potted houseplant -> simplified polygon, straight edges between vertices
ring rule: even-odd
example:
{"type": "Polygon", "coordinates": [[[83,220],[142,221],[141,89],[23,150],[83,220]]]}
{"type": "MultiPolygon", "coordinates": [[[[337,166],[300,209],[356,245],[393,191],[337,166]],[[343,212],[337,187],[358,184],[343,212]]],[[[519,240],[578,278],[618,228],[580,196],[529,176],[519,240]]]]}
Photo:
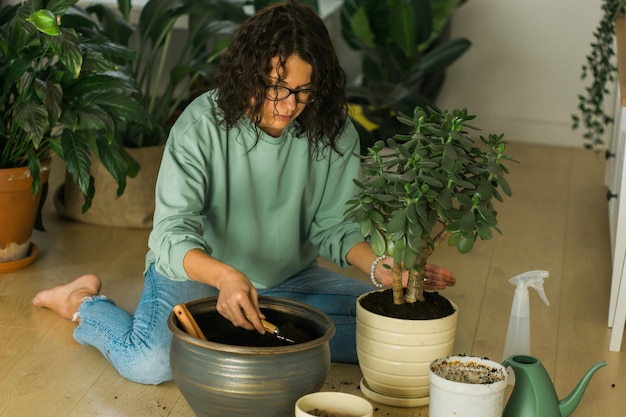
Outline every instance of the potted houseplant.
{"type": "Polygon", "coordinates": [[[450,17],[464,0],[414,0],[406,1],[384,0],[345,0],[341,9],[341,33],[348,46],[352,49],[360,52],[362,58],[360,80],[348,86],[348,96],[368,123],[358,116],[354,118],[361,137],[363,154],[380,137],[390,137],[405,127],[397,121],[396,117],[399,112],[410,114],[415,106],[436,108],[435,100],[442,85],[446,68],[466,52],[471,45],[469,40],[462,37],[450,39],[449,34],[450,17]],[[376,128],[366,128],[366,124],[373,124],[376,128]]]}
{"type": "Polygon", "coordinates": [[[138,175],[129,182],[127,192],[120,199],[114,192],[114,187],[102,166],[94,165],[92,172],[101,191],[89,213],[83,211],[79,203],[78,191],[69,180],[60,186],[55,195],[57,211],[67,217],[87,223],[110,226],[147,228],[151,226],[154,207],[154,188],[163,150],[171,125],[187,102],[211,87],[211,78],[216,65],[230,38],[241,22],[247,17],[242,5],[225,0],[150,0],[143,5],[137,23],[132,12],[131,0],[118,0],[117,9],[98,3],[85,7],[100,22],[100,31],[106,37],[135,51],[136,55],[118,58],[117,62],[128,70],[128,76],[136,80],[141,92],[139,100],[148,118],[148,123],[126,122],[118,132],[118,137],[127,151],[141,165],[138,175]]]}
{"type": "Polygon", "coordinates": [[[605,109],[605,97],[610,94],[608,85],[616,80],[617,67],[614,61],[615,55],[615,49],[616,20],[619,16],[623,16],[626,11],[626,0],[603,0],[602,5],[602,16],[593,34],[595,40],[591,44],[591,49],[586,58],[586,63],[582,67],[581,79],[591,78],[590,86],[585,87],[585,93],[578,95],[578,113],[572,115],[572,129],[584,128],[583,138],[585,148],[596,149],[604,144],[603,138],[607,126],[613,122],[613,118],[605,109]]]}
{"type": "MultiPolygon", "coordinates": [[[[12,197],[4,191],[1,195],[10,202],[0,203],[3,231],[15,230],[16,236],[0,237],[0,248],[6,256],[5,261],[12,262],[34,253],[29,240],[41,204],[45,201],[46,181],[50,158],[54,153],[65,162],[69,173],[81,192],[85,209],[89,207],[95,192],[93,178],[90,174],[93,155],[103,163],[118,185],[118,194],[123,193],[127,177],[135,174],[138,167],[115,138],[115,133],[120,123],[130,120],[144,121],[144,114],[135,98],[138,90],[133,80],[120,71],[118,64],[105,57],[102,52],[106,50],[108,56],[131,56],[132,52],[90,31],[86,22],[90,19],[74,6],[77,0],[31,0],[20,4],[3,6],[0,11],[0,108],[3,118],[0,128],[0,169],[25,169],[25,174],[11,174],[10,178],[22,177],[26,181],[20,189],[21,197],[12,197]],[[23,227],[18,227],[19,221],[8,212],[20,200],[34,204],[34,208],[20,209],[16,214],[28,214],[23,227]],[[79,30],[71,26],[67,17],[72,14],[83,21],[79,30]]],[[[40,220],[36,226],[43,230],[40,220]]],[[[15,189],[13,182],[9,187],[15,189]]]]}
{"type": "Polygon", "coordinates": [[[425,265],[438,244],[445,240],[463,253],[471,252],[477,239],[491,239],[493,229],[499,232],[494,200],[503,201],[503,194],[510,196],[511,190],[505,178],[508,171],[503,163],[511,158],[505,154],[503,135],[490,134],[486,137],[480,137],[482,146],[478,146],[466,130],[474,117],[464,110],[438,112],[432,109],[416,107],[412,118],[402,114],[397,119],[411,129],[410,134],[396,134],[391,140],[376,142],[364,159],[364,179],[355,181],[359,189],[358,195],[348,203],[346,217],[360,223],[363,236],[368,238],[376,256],[393,258],[393,288],[364,294],[357,302],[357,350],[364,377],[363,386],[382,400],[397,405],[396,398],[416,397],[410,405],[423,404],[428,391],[428,365],[432,360],[449,355],[453,346],[456,321],[456,306],[437,293],[424,293],[425,265]],[[390,355],[383,350],[392,348],[397,353],[406,347],[407,353],[404,358],[409,364],[402,364],[397,355],[391,355],[398,368],[397,372],[388,371],[390,355]],[[443,311],[435,316],[420,313],[440,305],[443,311]],[[408,270],[408,286],[403,288],[401,274],[408,270]],[[378,346],[370,347],[362,344],[379,337],[378,346]],[[424,334],[417,336],[406,334],[414,329],[424,334]],[[433,345],[441,346],[441,350],[433,349],[433,345]],[[391,329],[392,334],[385,334],[386,329],[391,329]],[[394,373],[400,377],[394,380],[394,373]]]}

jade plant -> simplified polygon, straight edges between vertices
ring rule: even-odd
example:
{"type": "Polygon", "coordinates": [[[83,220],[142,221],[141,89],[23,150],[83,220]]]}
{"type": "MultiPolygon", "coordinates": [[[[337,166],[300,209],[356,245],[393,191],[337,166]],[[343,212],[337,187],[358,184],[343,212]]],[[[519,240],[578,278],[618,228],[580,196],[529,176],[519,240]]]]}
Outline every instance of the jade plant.
{"type": "Polygon", "coordinates": [[[430,108],[415,107],[413,118],[400,113],[398,120],[409,127],[412,133],[395,135],[386,141],[377,141],[363,158],[364,178],[354,180],[359,189],[355,198],[347,202],[346,218],[360,223],[362,235],[368,239],[376,256],[386,255],[393,258],[393,304],[413,303],[424,300],[423,289],[425,266],[429,257],[441,241],[447,240],[448,244],[456,247],[460,253],[470,252],[478,238],[485,240],[491,239],[494,230],[500,233],[494,201],[503,202],[503,194],[511,197],[511,189],[504,176],[509,172],[503,162],[513,159],[505,154],[506,145],[501,134],[490,134],[486,137],[480,136],[480,147],[467,130],[467,123],[475,118],[466,109],[438,112],[430,108]],[[402,271],[408,271],[409,278],[406,290],[402,286],[402,271]]]}

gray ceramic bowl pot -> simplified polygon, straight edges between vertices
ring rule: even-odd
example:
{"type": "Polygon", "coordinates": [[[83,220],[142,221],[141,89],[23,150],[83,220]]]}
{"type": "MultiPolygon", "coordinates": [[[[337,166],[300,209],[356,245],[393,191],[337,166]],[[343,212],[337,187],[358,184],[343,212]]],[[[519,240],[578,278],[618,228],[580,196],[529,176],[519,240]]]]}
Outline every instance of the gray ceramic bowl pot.
{"type": "Polygon", "coordinates": [[[282,298],[261,296],[259,300],[260,307],[268,320],[281,328],[296,327],[300,333],[295,333],[298,339],[295,344],[282,344],[269,334],[262,336],[257,332],[236,328],[216,311],[217,296],[188,302],[187,307],[209,341],[197,339],[187,334],[173,312],[169,317],[168,326],[173,335],[170,355],[171,369],[177,386],[197,416],[212,417],[247,416],[264,417],[293,417],[295,401],[302,396],[320,390],[330,370],[330,352],[329,341],[336,331],[333,321],[322,311],[302,303],[282,298]]]}

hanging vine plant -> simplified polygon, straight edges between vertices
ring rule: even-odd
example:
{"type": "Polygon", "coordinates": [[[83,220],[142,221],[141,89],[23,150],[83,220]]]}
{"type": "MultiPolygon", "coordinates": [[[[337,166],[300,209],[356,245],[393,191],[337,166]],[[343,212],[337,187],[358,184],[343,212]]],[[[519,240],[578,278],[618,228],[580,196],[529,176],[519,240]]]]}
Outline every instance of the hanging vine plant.
{"type": "Polygon", "coordinates": [[[613,122],[612,116],[606,113],[604,104],[606,95],[610,94],[609,85],[615,81],[617,70],[614,58],[616,54],[614,49],[615,31],[615,22],[617,17],[626,12],[626,0],[605,0],[602,4],[602,17],[593,34],[594,40],[591,44],[591,50],[586,57],[586,62],[582,67],[581,79],[591,78],[591,84],[585,88],[585,94],[578,95],[578,114],[572,114],[572,129],[584,128],[583,138],[586,142],[584,148],[596,149],[604,144],[603,138],[607,126],[613,122]]]}

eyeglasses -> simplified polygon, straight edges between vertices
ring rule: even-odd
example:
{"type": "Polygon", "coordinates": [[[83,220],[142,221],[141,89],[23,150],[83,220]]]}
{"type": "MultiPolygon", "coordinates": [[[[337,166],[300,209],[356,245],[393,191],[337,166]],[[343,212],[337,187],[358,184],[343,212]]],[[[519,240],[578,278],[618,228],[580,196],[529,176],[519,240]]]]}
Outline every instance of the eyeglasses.
{"type": "Polygon", "coordinates": [[[287,87],[274,85],[266,85],[266,99],[273,101],[281,101],[287,99],[293,93],[297,102],[304,104],[308,104],[314,101],[313,90],[309,88],[305,88],[297,89],[293,90],[287,87]]]}

